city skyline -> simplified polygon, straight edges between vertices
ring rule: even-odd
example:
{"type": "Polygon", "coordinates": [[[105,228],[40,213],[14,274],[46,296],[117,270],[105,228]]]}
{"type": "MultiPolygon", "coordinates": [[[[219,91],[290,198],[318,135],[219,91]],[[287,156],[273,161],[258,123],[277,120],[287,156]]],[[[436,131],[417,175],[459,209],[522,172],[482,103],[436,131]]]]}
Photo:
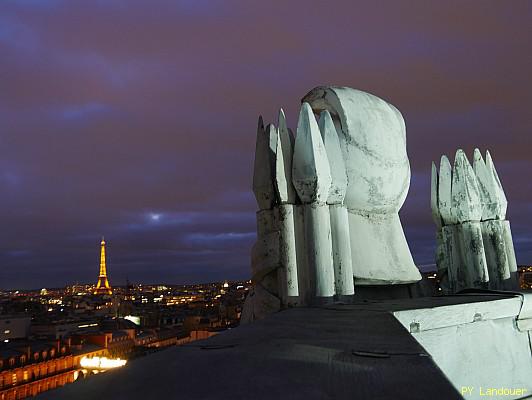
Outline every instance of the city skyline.
{"type": "Polygon", "coordinates": [[[324,83],[352,86],[381,96],[402,110],[407,126],[407,145],[412,171],[411,189],[400,215],[416,265],[433,264],[435,232],[430,209],[430,162],[463,147],[470,158],[476,145],[491,151],[509,201],[508,215],[512,228],[518,264],[532,264],[532,185],[526,175],[532,166],[528,134],[532,126],[528,105],[532,99],[530,3],[515,1],[510,8],[499,2],[430,4],[413,1],[411,10],[396,2],[387,5],[388,14],[378,5],[339,2],[336,7],[299,4],[183,1],[155,9],[145,2],[99,2],[83,4],[61,1],[7,1],[0,6],[0,47],[3,89],[0,93],[0,189],[2,230],[0,234],[0,289],[17,288],[60,287],[73,282],[96,282],[100,255],[98,244],[103,235],[109,240],[108,262],[111,285],[126,281],[184,283],[249,278],[250,250],[255,237],[255,202],[251,189],[256,117],[266,109],[265,122],[275,122],[279,106],[285,109],[289,126],[295,128],[300,98],[311,88],[324,83]],[[327,18],[327,32],[316,29],[327,18]]]}

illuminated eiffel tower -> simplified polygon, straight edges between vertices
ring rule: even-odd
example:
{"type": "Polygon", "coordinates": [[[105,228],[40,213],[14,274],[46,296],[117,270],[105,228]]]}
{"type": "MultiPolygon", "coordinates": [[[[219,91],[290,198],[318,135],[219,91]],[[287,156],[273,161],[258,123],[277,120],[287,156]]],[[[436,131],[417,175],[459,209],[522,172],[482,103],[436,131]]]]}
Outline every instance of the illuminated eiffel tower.
{"type": "Polygon", "coordinates": [[[100,270],[98,280],[94,294],[103,294],[112,295],[112,289],[108,281],[106,267],[105,243],[104,239],[102,237],[101,247],[100,270]]]}

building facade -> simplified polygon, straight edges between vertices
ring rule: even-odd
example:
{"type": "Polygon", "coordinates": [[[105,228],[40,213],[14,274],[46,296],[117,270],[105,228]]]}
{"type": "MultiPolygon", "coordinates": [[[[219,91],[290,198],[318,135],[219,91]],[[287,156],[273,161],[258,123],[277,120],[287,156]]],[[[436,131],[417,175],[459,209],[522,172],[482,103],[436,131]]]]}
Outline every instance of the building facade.
{"type": "Polygon", "coordinates": [[[95,348],[85,349],[81,346],[71,346],[69,341],[63,342],[58,341],[45,343],[33,343],[29,345],[12,346],[9,348],[0,350],[0,400],[14,400],[23,399],[73,382],[84,374],[80,366],[80,360],[84,357],[103,356],[107,355],[105,349],[99,347],[95,348]]]}

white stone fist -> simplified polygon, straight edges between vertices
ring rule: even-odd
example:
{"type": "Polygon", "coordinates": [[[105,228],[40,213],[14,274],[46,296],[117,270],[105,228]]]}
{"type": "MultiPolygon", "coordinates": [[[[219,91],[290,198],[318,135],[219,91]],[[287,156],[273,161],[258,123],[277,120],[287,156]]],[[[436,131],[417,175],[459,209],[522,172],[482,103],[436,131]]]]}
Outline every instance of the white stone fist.
{"type": "Polygon", "coordinates": [[[347,191],[344,203],[349,212],[349,224],[355,284],[375,284],[408,283],[418,281],[421,277],[413,262],[397,213],[405,201],[410,181],[410,169],[406,149],[406,130],[404,120],[401,114],[394,106],[375,96],[361,91],[345,87],[317,87],[308,93],[301,101],[309,103],[316,114],[326,109],[330,112],[338,132],[348,179],[347,191]]]}

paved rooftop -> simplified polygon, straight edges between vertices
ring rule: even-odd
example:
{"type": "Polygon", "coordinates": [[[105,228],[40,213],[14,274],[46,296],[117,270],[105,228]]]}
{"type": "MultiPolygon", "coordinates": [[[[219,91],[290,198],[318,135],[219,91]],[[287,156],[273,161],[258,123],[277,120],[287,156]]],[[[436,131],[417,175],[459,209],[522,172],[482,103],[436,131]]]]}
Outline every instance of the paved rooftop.
{"type": "Polygon", "coordinates": [[[209,339],[170,349],[130,362],[125,368],[108,372],[42,395],[41,399],[153,399],[322,399],[462,399],[426,352],[394,317],[390,312],[400,309],[421,308],[478,301],[496,300],[492,297],[477,295],[383,301],[360,302],[353,305],[333,305],[321,308],[299,308],[283,311],[263,320],[228,331],[209,339]]]}

